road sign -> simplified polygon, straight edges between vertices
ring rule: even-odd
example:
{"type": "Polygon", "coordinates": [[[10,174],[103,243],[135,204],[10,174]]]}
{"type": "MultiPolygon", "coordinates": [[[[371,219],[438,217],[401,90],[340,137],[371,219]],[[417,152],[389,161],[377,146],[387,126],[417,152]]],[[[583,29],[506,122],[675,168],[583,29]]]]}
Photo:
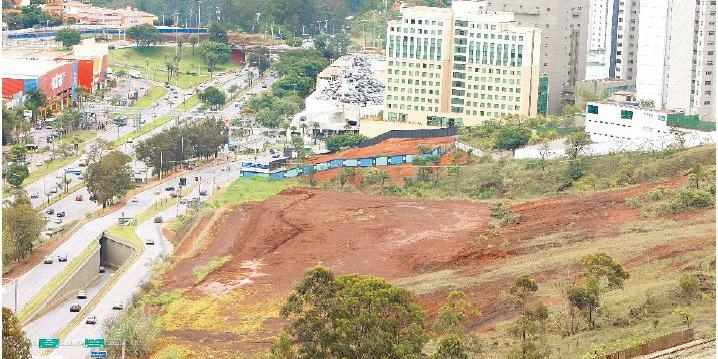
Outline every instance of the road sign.
{"type": "Polygon", "coordinates": [[[39,348],[47,349],[51,349],[58,348],[59,346],[59,338],[43,338],[39,339],[39,348]]]}
{"type": "Polygon", "coordinates": [[[105,339],[101,338],[97,339],[85,339],[84,342],[84,347],[87,348],[103,348],[105,345],[105,339]]]}
{"type": "Polygon", "coordinates": [[[90,357],[93,358],[107,358],[107,352],[105,351],[95,351],[90,353],[91,354],[90,357]]]}

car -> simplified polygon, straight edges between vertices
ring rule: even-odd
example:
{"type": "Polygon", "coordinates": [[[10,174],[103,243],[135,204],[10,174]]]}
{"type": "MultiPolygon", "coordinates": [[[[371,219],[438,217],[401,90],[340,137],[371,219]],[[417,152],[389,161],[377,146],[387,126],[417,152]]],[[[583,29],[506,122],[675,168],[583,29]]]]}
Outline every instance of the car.
{"type": "Polygon", "coordinates": [[[113,310],[123,310],[123,303],[120,301],[118,301],[114,303],[112,307],[113,310]]]}
{"type": "Polygon", "coordinates": [[[77,195],[75,198],[76,201],[83,201],[83,196],[81,195],[77,195]]]}
{"type": "Polygon", "coordinates": [[[200,190],[199,193],[200,196],[207,196],[207,190],[200,190]]]}
{"type": "Polygon", "coordinates": [[[53,221],[53,223],[57,224],[61,224],[62,223],[62,219],[60,218],[55,218],[53,221]]]}
{"type": "Polygon", "coordinates": [[[154,218],[154,223],[163,223],[163,218],[160,216],[158,216],[154,218]]]}
{"type": "Polygon", "coordinates": [[[154,239],[148,237],[147,239],[146,237],[145,244],[150,245],[154,245],[155,243],[154,239]]]}
{"type": "Polygon", "coordinates": [[[33,199],[39,198],[39,194],[35,192],[33,192],[32,194],[31,192],[30,198],[33,199]]]}
{"type": "Polygon", "coordinates": [[[84,290],[79,290],[77,294],[77,299],[87,299],[87,292],[84,290]]]}
{"type": "Polygon", "coordinates": [[[37,167],[42,167],[43,165],[43,163],[42,162],[38,162],[34,165],[37,167]]]}
{"type": "Polygon", "coordinates": [[[176,198],[179,197],[179,193],[175,191],[174,191],[170,193],[170,195],[172,198],[176,198]]]}
{"type": "Polygon", "coordinates": [[[139,201],[137,197],[132,197],[134,198],[131,198],[130,202],[134,203],[138,203],[139,201]]]}
{"type": "Polygon", "coordinates": [[[99,266],[99,273],[104,273],[106,272],[106,268],[103,266],[99,266]]]}
{"type": "Polygon", "coordinates": [[[78,177],[78,179],[83,180],[84,179],[84,175],[82,174],[81,173],[78,177]]]}
{"type": "Polygon", "coordinates": [[[60,173],[56,174],[55,177],[56,179],[60,179],[62,178],[62,174],[60,173]]]}
{"type": "Polygon", "coordinates": [[[189,201],[185,198],[181,198],[183,199],[180,199],[179,203],[182,204],[187,204],[188,202],[189,201]]]}
{"type": "Polygon", "coordinates": [[[267,84],[262,84],[262,88],[265,89],[267,88],[267,84]]]}
{"type": "Polygon", "coordinates": [[[132,144],[133,142],[133,138],[132,140],[131,138],[127,140],[126,143],[132,144]]]}
{"type": "Polygon", "coordinates": [[[45,264],[52,264],[53,262],[54,261],[52,256],[49,256],[45,258],[43,262],[45,264]]]}
{"type": "Polygon", "coordinates": [[[165,186],[165,191],[174,191],[175,189],[175,187],[171,186],[167,186],[166,188],[165,186]]]}
{"type": "Polygon", "coordinates": [[[58,255],[57,258],[58,262],[67,262],[68,259],[67,254],[60,254],[62,255],[58,255]]]}
{"type": "Polygon", "coordinates": [[[54,188],[52,188],[48,191],[52,194],[54,194],[58,193],[58,189],[53,187],[54,188]]]}
{"type": "Polygon", "coordinates": [[[72,303],[70,306],[70,312],[80,312],[81,308],[81,307],[79,303],[72,303]]]}
{"type": "Polygon", "coordinates": [[[96,316],[88,316],[86,320],[86,324],[91,325],[95,325],[97,323],[97,319],[96,316]]]}
{"type": "Polygon", "coordinates": [[[66,214],[65,211],[58,211],[56,214],[57,217],[65,217],[66,214]]]}

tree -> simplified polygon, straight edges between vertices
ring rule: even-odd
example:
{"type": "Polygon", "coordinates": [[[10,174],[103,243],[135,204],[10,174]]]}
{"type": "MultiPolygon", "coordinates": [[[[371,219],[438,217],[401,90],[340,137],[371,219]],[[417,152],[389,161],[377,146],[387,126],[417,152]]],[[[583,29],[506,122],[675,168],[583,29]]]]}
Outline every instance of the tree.
{"type": "Polygon", "coordinates": [[[230,61],[231,57],[231,50],[227,44],[208,41],[201,44],[199,48],[199,53],[200,57],[204,60],[208,67],[208,71],[213,72],[217,65],[226,63],[230,61]]]}
{"type": "Polygon", "coordinates": [[[158,29],[154,25],[148,24],[133,25],[125,30],[126,36],[136,42],[136,46],[148,46],[153,43],[160,41],[161,37],[158,29]]]}
{"type": "Polygon", "coordinates": [[[26,165],[20,164],[16,162],[9,165],[7,169],[6,175],[6,179],[9,184],[16,188],[20,188],[23,182],[29,175],[29,171],[26,165]]]}
{"type": "Polygon", "coordinates": [[[691,181],[694,182],[696,190],[700,188],[700,182],[705,180],[709,178],[709,173],[700,162],[695,161],[693,164],[691,169],[689,173],[691,181]]]}
{"type": "Polygon", "coordinates": [[[15,144],[10,147],[10,153],[9,160],[12,162],[23,162],[26,160],[27,148],[22,144],[17,143],[19,144],[15,144]]]}
{"type": "Polygon", "coordinates": [[[112,151],[98,161],[88,166],[86,180],[88,192],[93,195],[98,203],[101,203],[105,207],[124,195],[134,186],[132,170],[128,164],[131,162],[131,158],[127,155],[119,151],[112,151]]]}
{"type": "Polygon", "coordinates": [[[264,72],[265,70],[269,68],[271,64],[270,53],[269,49],[265,47],[261,46],[250,50],[248,56],[248,63],[255,66],[259,69],[260,77],[264,72]]]}
{"type": "Polygon", "coordinates": [[[291,36],[286,39],[285,38],[285,42],[288,46],[295,47],[299,47],[301,46],[303,42],[301,38],[299,37],[291,36]]]}
{"type": "Polygon", "coordinates": [[[679,307],[673,310],[673,312],[679,316],[684,324],[686,325],[686,329],[690,330],[691,329],[691,325],[693,322],[695,318],[695,316],[691,309],[687,307],[679,307]]]}
{"type": "Polygon", "coordinates": [[[193,35],[189,36],[189,41],[192,47],[192,55],[196,54],[195,53],[195,47],[198,42],[199,42],[199,38],[198,35],[193,35]]]}
{"type": "Polygon", "coordinates": [[[32,110],[36,110],[43,107],[47,104],[47,100],[44,94],[38,90],[33,89],[26,92],[26,99],[24,103],[27,108],[32,110]]]}
{"type": "Polygon", "coordinates": [[[559,138],[558,133],[552,130],[542,134],[537,133],[532,136],[530,142],[539,146],[539,153],[541,160],[541,164],[542,170],[545,170],[545,163],[550,151],[550,143],[555,140],[559,138]]]}
{"type": "Polygon", "coordinates": [[[337,181],[338,180],[340,184],[340,188],[343,189],[343,187],[346,183],[354,181],[356,177],[356,172],[354,168],[348,167],[344,167],[339,173],[337,177],[337,181]]]}
{"type": "Polygon", "coordinates": [[[79,31],[72,29],[66,28],[58,30],[55,34],[55,41],[61,42],[64,47],[68,48],[81,42],[81,35],[79,31]]]}
{"type": "Polygon", "coordinates": [[[347,49],[350,43],[350,37],[345,33],[339,33],[334,35],[324,34],[319,35],[314,38],[314,42],[315,48],[321,52],[326,59],[335,59],[346,54],[347,53],[347,49]]]}
{"type": "Polygon", "coordinates": [[[508,332],[514,337],[520,341],[519,347],[511,351],[510,356],[523,359],[532,358],[542,358],[548,356],[548,351],[542,341],[545,327],[544,323],[548,318],[548,309],[541,303],[533,304],[532,299],[539,287],[534,280],[527,275],[523,275],[516,279],[509,292],[513,302],[514,307],[519,311],[519,316],[508,332]]]}
{"type": "Polygon", "coordinates": [[[185,41],[184,37],[178,37],[177,39],[178,55],[181,59],[182,53],[182,47],[185,41]]]}
{"type": "Polygon", "coordinates": [[[39,212],[33,209],[32,204],[26,193],[20,189],[14,192],[15,199],[11,204],[4,207],[2,211],[2,234],[3,254],[7,260],[20,260],[26,257],[31,251],[33,247],[33,242],[37,240],[46,222],[39,212]]]}
{"type": "Polygon", "coordinates": [[[289,296],[279,314],[294,321],[285,329],[297,347],[297,352],[301,358],[417,358],[422,356],[422,348],[429,338],[424,328],[425,313],[414,302],[411,295],[407,290],[394,286],[379,278],[357,275],[348,275],[335,278],[331,270],[324,267],[314,267],[306,272],[304,277],[289,296]]]}
{"type": "Polygon", "coordinates": [[[513,298],[515,308],[522,309],[526,306],[528,302],[538,289],[538,286],[534,280],[527,275],[524,275],[517,278],[511,288],[510,293],[513,298]]]}
{"type": "Polygon", "coordinates": [[[6,307],[2,307],[2,353],[3,359],[30,359],[32,355],[30,350],[31,344],[30,340],[28,339],[19,322],[11,310],[6,307]]]}
{"type": "Polygon", "coordinates": [[[198,96],[201,102],[202,102],[208,106],[213,109],[217,109],[219,106],[224,105],[226,101],[226,97],[224,93],[217,88],[213,86],[209,86],[203,91],[199,92],[198,96]]]}
{"type": "Polygon", "coordinates": [[[210,25],[209,30],[209,40],[214,42],[227,44],[228,41],[227,36],[227,32],[221,24],[215,22],[210,25]]]}
{"type": "Polygon", "coordinates": [[[371,169],[366,172],[364,176],[366,183],[370,185],[375,184],[380,184],[380,188],[383,188],[386,181],[390,179],[389,173],[383,170],[371,169]]]}
{"type": "Polygon", "coordinates": [[[465,294],[461,291],[451,291],[448,296],[448,303],[438,311],[436,319],[433,326],[434,331],[439,334],[448,334],[461,335],[465,333],[464,323],[471,318],[477,318],[481,315],[480,311],[474,309],[472,304],[465,299],[465,294]]]}
{"type": "Polygon", "coordinates": [[[686,300],[690,307],[692,299],[696,297],[699,292],[700,286],[698,279],[695,275],[685,274],[679,278],[679,294],[682,299],[686,300]]]}
{"type": "Polygon", "coordinates": [[[566,147],[565,151],[569,158],[573,160],[577,158],[585,147],[592,143],[590,136],[587,132],[580,131],[568,133],[564,142],[566,147]]]}
{"type": "Polygon", "coordinates": [[[531,131],[527,128],[515,126],[503,126],[498,132],[495,142],[496,149],[509,150],[513,152],[517,149],[528,144],[529,140],[531,137],[531,131]]]}
{"type": "Polygon", "coordinates": [[[589,323],[592,327],[593,319],[593,313],[599,304],[598,293],[595,287],[584,287],[577,285],[569,285],[566,290],[566,296],[569,303],[569,312],[571,320],[570,329],[570,334],[572,335],[576,333],[575,319],[575,309],[587,313],[589,323]]]}
{"type": "MultiPolygon", "coordinates": [[[[105,322],[105,333],[107,333],[107,340],[117,343],[126,342],[125,350],[128,356],[140,358],[148,358],[154,342],[159,332],[159,328],[156,324],[156,318],[136,310],[132,310],[126,315],[113,317],[105,322]]],[[[120,357],[121,350],[119,346],[114,346],[110,349],[114,357],[120,357]]]]}
{"type": "Polygon", "coordinates": [[[326,146],[328,151],[335,152],[348,147],[355,147],[368,139],[367,137],[359,134],[347,133],[343,134],[333,135],[326,138],[326,146]]]}
{"type": "Polygon", "coordinates": [[[75,130],[79,128],[81,124],[83,117],[82,113],[76,109],[68,108],[58,117],[55,126],[59,129],[70,129],[75,130]]]}
{"type": "Polygon", "coordinates": [[[456,335],[450,335],[445,337],[440,340],[439,345],[437,352],[430,357],[433,359],[468,359],[469,357],[463,344],[460,337],[456,335]]]}
{"type": "Polygon", "coordinates": [[[312,92],[314,85],[314,81],[307,77],[294,74],[290,74],[282,77],[273,84],[272,89],[277,96],[287,96],[291,94],[295,94],[302,97],[306,97],[312,92]]]}

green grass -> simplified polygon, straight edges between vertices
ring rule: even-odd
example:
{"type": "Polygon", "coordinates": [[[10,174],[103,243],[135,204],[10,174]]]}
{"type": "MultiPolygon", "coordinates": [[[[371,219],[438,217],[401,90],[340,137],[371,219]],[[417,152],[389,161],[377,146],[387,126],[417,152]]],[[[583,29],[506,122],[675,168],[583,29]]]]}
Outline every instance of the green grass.
{"type": "MultiPolygon", "coordinates": [[[[171,47],[133,47],[111,50],[110,53],[110,61],[113,67],[139,70],[146,77],[161,82],[167,82],[166,62],[172,60],[175,55],[175,48],[171,47]]],[[[206,65],[199,55],[199,53],[196,48],[194,56],[190,46],[185,46],[182,50],[182,54],[179,63],[179,75],[172,79],[172,83],[183,88],[190,88],[209,79],[209,74],[206,65]],[[198,75],[191,75],[186,72],[194,72],[198,75]]],[[[224,64],[218,64],[216,72],[223,71],[236,67],[236,64],[231,62],[224,64]]]]}
{"type": "Polygon", "coordinates": [[[167,115],[156,118],[154,121],[147,123],[138,129],[126,134],[121,136],[113,142],[114,147],[119,147],[130,139],[133,139],[140,136],[145,134],[161,126],[174,119],[174,115],[167,115]]]}
{"type": "Polygon", "coordinates": [[[215,270],[221,267],[230,260],[232,259],[232,255],[226,255],[222,257],[217,257],[213,259],[203,266],[195,268],[193,272],[197,283],[202,281],[211,273],[215,270]]]}
{"type": "Polygon", "coordinates": [[[158,100],[167,94],[167,90],[163,87],[159,86],[154,86],[149,90],[147,94],[146,94],[135,102],[131,107],[136,108],[147,108],[153,105],[158,100]]]}
{"type": "Polygon", "coordinates": [[[256,177],[249,179],[241,178],[235,181],[215,199],[208,202],[208,206],[216,207],[224,205],[252,201],[261,201],[286,189],[296,186],[299,182],[293,179],[279,180],[274,180],[256,177]]]}
{"type": "Polygon", "coordinates": [[[43,203],[40,207],[36,208],[39,211],[43,210],[48,207],[56,203],[80,189],[85,186],[85,183],[83,180],[74,186],[69,188],[67,192],[54,197],[48,202],[43,202],[43,203]]]}
{"type": "Polygon", "coordinates": [[[181,111],[188,111],[200,103],[200,101],[197,95],[195,94],[188,98],[177,106],[176,105],[175,109],[181,111]]]}
{"type": "Polygon", "coordinates": [[[97,241],[93,241],[76,257],[57,275],[35,295],[27,305],[19,312],[17,316],[20,321],[24,320],[36,310],[41,304],[46,302],[51,294],[60,287],[64,281],[68,278],[70,274],[74,271],[89,257],[91,253],[99,247],[99,243],[97,241]]]}

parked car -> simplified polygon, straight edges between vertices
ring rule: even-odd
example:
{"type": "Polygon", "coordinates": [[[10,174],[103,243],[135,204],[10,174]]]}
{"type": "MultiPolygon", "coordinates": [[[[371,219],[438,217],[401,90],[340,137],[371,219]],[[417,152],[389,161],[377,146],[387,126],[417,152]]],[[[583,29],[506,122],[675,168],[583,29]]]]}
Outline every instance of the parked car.
{"type": "Polygon", "coordinates": [[[81,307],[79,303],[72,303],[70,306],[70,312],[80,312],[81,308],[81,307]]]}
{"type": "Polygon", "coordinates": [[[185,198],[181,198],[183,199],[180,199],[179,203],[182,204],[187,204],[188,202],[189,201],[185,198]]]}
{"type": "Polygon", "coordinates": [[[55,218],[53,221],[53,223],[57,224],[61,224],[62,223],[62,219],[60,218],[55,218]]]}
{"type": "Polygon", "coordinates": [[[172,198],[176,198],[179,197],[179,193],[175,191],[174,191],[170,193],[170,195],[172,198]]]}
{"type": "Polygon", "coordinates": [[[55,194],[58,193],[58,189],[54,187],[49,190],[49,191],[51,194],[55,194]]]}
{"type": "Polygon", "coordinates": [[[174,191],[175,189],[175,187],[171,186],[167,186],[166,188],[165,186],[165,191],[174,191]]]}
{"type": "Polygon", "coordinates": [[[86,324],[91,325],[95,325],[97,321],[96,316],[88,316],[86,320],[86,324]]]}
{"type": "Polygon", "coordinates": [[[76,201],[83,201],[83,196],[81,195],[77,195],[75,198],[76,201]]]}
{"type": "Polygon", "coordinates": [[[49,256],[45,258],[43,262],[45,264],[52,264],[53,262],[53,257],[51,256],[49,256]]]}
{"type": "Polygon", "coordinates": [[[154,245],[155,243],[154,239],[149,237],[147,239],[146,237],[145,244],[150,245],[154,245]]]}
{"type": "Polygon", "coordinates": [[[67,262],[67,254],[60,254],[62,255],[58,255],[57,258],[58,262],[67,262]]]}
{"type": "Polygon", "coordinates": [[[199,192],[200,196],[207,196],[207,191],[205,190],[200,190],[199,192]]]}
{"type": "Polygon", "coordinates": [[[154,223],[163,223],[163,218],[160,216],[158,216],[154,218],[154,223]]]}
{"type": "Polygon", "coordinates": [[[106,271],[105,267],[104,266],[100,266],[99,269],[99,273],[105,273],[106,271]]]}
{"type": "Polygon", "coordinates": [[[113,310],[123,310],[123,303],[120,301],[118,301],[114,303],[112,307],[113,310]]]}
{"type": "Polygon", "coordinates": [[[77,294],[77,299],[87,299],[87,294],[85,290],[79,290],[77,294]]]}
{"type": "Polygon", "coordinates": [[[54,210],[55,209],[50,208],[48,209],[44,212],[48,215],[53,215],[55,213],[54,210]]]}
{"type": "Polygon", "coordinates": [[[33,192],[32,194],[31,192],[30,198],[33,199],[39,198],[39,194],[37,192],[33,192]]]}
{"type": "Polygon", "coordinates": [[[136,203],[138,202],[138,198],[137,197],[133,197],[131,200],[132,203],[136,203]]]}
{"type": "Polygon", "coordinates": [[[57,217],[62,218],[60,217],[65,217],[66,214],[65,211],[58,211],[56,214],[57,217]]]}

